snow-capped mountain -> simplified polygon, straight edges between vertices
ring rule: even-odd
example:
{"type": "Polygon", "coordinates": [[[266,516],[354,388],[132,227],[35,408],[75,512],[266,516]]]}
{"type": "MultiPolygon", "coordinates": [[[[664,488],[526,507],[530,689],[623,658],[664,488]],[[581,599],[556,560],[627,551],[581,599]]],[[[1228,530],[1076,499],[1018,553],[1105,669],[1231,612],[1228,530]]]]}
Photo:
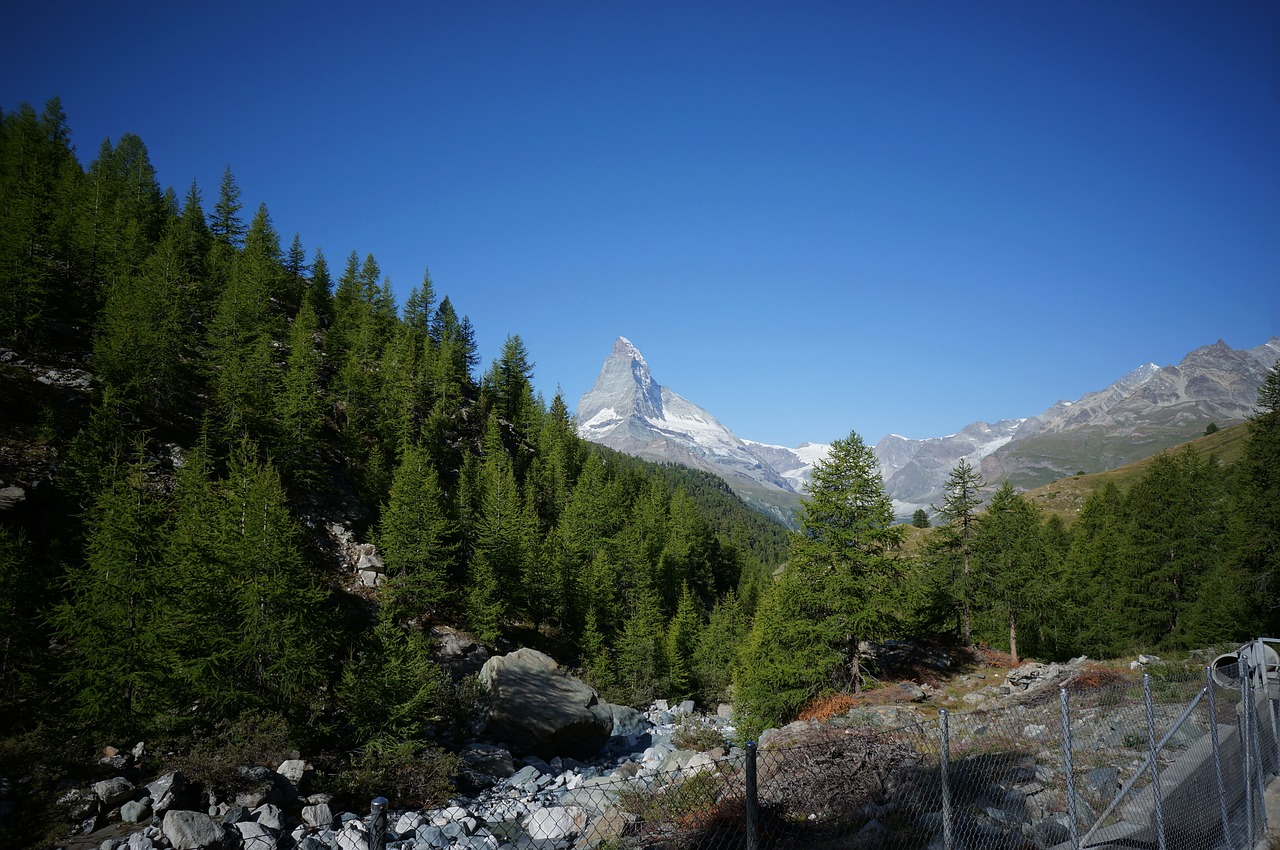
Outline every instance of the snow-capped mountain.
{"type": "MultiPolygon", "coordinates": [[[[1199,435],[1210,421],[1220,425],[1241,421],[1251,414],[1259,385],[1280,357],[1280,337],[1255,348],[1235,350],[1222,341],[1190,351],[1177,366],[1142,365],[1102,389],[1072,401],[1061,401],[1035,417],[969,424],[953,435],[915,440],[891,433],[873,447],[887,488],[900,518],[939,503],[946,477],[962,457],[981,470],[988,483],[1008,478],[1018,487],[1034,487],[1079,470],[1100,471],[1135,461],[1199,435]]],[[[645,459],[680,463],[719,474],[746,501],[789,522],[817,462],[826,457],[829,445],[808,442],[794,449],[740,439],[705,410],[655,382],[641,353],[626,339],[619,336],[592,389],[581,398],[577,412],[578,429],[584,438],[645,459]]]]}
{"type": "Polygon", "coordinates": [[[578,402],[576,416],[580,434],[586,439],[635,456],[660,462],[675,462],[719,474],[746,501],[787,521],[798,504],[798,495],[816,456],[825,454],[823,447],[794,450],[745,441],[732,433],[709,412],[655,382],[641,353],[626,337],[618,337],[593,386],[578,402]]]}

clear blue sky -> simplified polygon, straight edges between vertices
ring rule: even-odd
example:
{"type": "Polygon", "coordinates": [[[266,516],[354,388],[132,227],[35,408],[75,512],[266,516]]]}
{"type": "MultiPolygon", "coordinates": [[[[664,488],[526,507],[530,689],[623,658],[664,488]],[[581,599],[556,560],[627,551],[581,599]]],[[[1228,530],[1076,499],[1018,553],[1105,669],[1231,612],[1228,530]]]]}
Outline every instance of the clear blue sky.
{"type": "Polygon", "coordinates": [[[1108,383],[1146,360],[1166,365],[1203,343],[1255,346],[1280,333],[1280,2],[822,3],[596,2],[235,3],[10,3],[0,64],[0,107],[62,97],[80,158],[87,166],[104,137],[140,134],[163,182],[181,193],[196,179],[210,208],[227,163],[242,186],[246,221],[264,200],[286,246],[296,231],[309,252],[319,245],[337,271],[351,250],[374,254],[402,301],[429,266],[436,288],[472,319],[486,366],[508,334],[520,334],[536,364],[535,381],[548,399],[561,387],[571,408],[591,384],[616,335],[628,336],[645,355],[657,380],[711,411],[742,437],[790,445],[859,433],[870,443],[893,431],[917,438],[951,433],[974,420],[1031,415],[1108,383]]]}

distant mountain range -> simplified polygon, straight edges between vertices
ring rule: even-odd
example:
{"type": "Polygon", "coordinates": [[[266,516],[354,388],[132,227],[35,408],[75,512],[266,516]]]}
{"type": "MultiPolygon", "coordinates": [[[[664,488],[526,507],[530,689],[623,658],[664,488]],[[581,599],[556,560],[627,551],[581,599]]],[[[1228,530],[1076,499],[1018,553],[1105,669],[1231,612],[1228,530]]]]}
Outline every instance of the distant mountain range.
{"type": "MultiPolygon", "coordinates": [[[[1061,401],[1037,416],[1020,419],[972,423],[953,435],[917,440],[890,434],[873,447],[887,488],[902,518],[939,502],[946,477],[962,457],[978,468],[990,483],[1008,478],[1018,488],[1036,487],[1077,471],[1095,472],[1115,468],[1179,444],[1203,432],[1210,422],[1223,425],[1244,420],[1253,411],[1258,387],[1280,356],[1280,336],[1255,348],[1235,350],[1222,341],[1191,351],[1175,366],[1142,365],[1106,387],[1074,401],[1061,401]]],[[[792,449],[739,438],[704,409],[654,381],[645,359],[629,340],[618,337],[593,386],[579,401],[576,417],[582,437],[637,457],[705,469],[722,477],[747,503],[791,523],[815,463],[826,457],[829,445],[809,442],[792,449]]]]}

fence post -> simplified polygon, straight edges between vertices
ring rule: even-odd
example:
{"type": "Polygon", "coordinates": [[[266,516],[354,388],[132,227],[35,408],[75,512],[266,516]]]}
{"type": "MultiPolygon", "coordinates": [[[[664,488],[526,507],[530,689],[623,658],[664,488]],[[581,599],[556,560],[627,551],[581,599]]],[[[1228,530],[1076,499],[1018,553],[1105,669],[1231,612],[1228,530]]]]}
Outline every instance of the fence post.
{"type": "Polygon", "coordinates": [[[1076,798],[1070,726],[1069,701],[1068,692],[1066,686],[1060,686],[1060,699],[1064,766],[1067,791],[1067,801],[1069,825],[1069,832],[1072,850],[1079,850],[1080,845],[1076,817],[1076,798]]]}
{"type": "Polygon", "coordinates": [[[369,845],[371,850],[385,850],[387,823],[387,814],[385,809],[389,801],[384,797],[380,796],[372,799],[370,806],[369,845]]]}
{"type": "Polygon", "coordinates": [[[1247,662],[1243,658],[1240,662],[1242,668],[1238,670],[1241,684],[1241,700],[1239,724],[1240,739],[1245,798],[1246,835],[1247,841],[1246,847],[1252,848],[1255,844],[1255,828],[1253,811],[1254,795],[1253,766],[1253,722],[1251,677],[1252,673],[1247,662]]]}
{"type": "Polygon", "coordinates": [[[1224,845],[1230,849],[1232,841],[1226,798],[1226,789],[1222,771],[1220,742],[1216,716],[1216,703],[1214,693],[1213,668],[1210,664],[1206,669],[1206,685],[1205,689],[1208,702],[1209,721],[1213,760],[1217,784],[1224,845]]]}
{"type": "Polygon", "coordinates": [[[745,748],[746,752],[746,768],[745,772],[746,788],[746,799],[745,803],[747,824],[747,850],[758,850],[759,844],[759,826],[758,803],[757,774],[757,743],[753,741],[748,741],[745,748]]]}
{"type": "Polygon", "coordinates": [[[940,722],[940,775],[942,802],[944,850],[953,850],[953,818],[952,805],[949,781],[949,713],[945,708],[940,710],[939,718],[940,722]]]}
{"type": "Polygon", "coordinates": [[[1143,673],[1143,687],[1150,755],[1150,763],[1156,831],[1159,849],[1166,850],[1166,841],[1164,825],[1162,795],[1159,775],[1158,752],[1151,687],[1151,674],[1143,673]]]}

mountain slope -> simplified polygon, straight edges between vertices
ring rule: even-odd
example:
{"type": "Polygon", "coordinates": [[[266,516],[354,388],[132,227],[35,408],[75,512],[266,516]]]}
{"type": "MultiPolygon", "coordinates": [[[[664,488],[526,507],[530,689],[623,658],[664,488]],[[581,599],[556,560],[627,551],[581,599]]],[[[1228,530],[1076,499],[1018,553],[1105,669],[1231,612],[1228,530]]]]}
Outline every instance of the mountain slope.
{"type": "MultiPolygon", "coordinates": [[[[1017,488],[1032,488],[1081,471],[1111,470],[1197,437],[1210,422],[1223,426],[1248,418],[1265,375],[1280,356],[1280,337],[1253,348],[1235,350],[1222,341],[1193,350],[1176,365],[1143,364],[1102,389],[1072,401],[1061,401],[1035,417],[974,423],[949,436],[915,440],[890,433],[873,448],[888,490],[900,518],[939,503],[946,477],[962,457],[979,469],[990,483],[1008,478],[1017,488]]],[[[740,439],[703,408],[656,383],[641,353],[626,339],[619,336],[592,389],[579,400],[577,420],[584,438],[645,459],[683,464],[719,474],[747,503],[790,523],[807,486],[814,464],[826,456],[829,446],[810,442],[793,449],[740,439]]]]}
{"type": "Polygon", "coordinates": [[[677,463],[721,475],[746,502],[784,521],[790,522],[798,505],[798,482],[811,464],[796,456],[785,458],[786,449],[747,442],[734,435],[709,412],[654,381],[645,359],[626,337],[618,337],[593,386],[579,401],[576,416],[580,434],[586,439],[644,459],[677,463]]]}

